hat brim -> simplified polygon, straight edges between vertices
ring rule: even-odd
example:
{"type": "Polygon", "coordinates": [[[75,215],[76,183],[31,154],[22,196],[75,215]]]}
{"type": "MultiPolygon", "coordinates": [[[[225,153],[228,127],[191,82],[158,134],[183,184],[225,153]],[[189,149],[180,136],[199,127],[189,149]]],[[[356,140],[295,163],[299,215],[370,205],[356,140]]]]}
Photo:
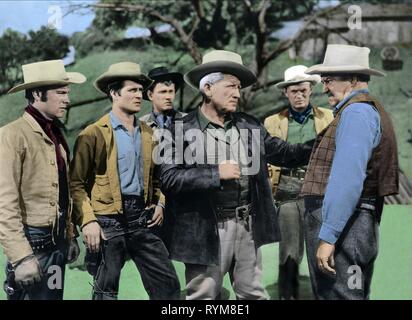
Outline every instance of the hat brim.
{"type": "Polygon", "coordinates": [[[281,90],[291,85],[293,85],[305,82],[310,82],[313,86],[319,83],[319,82],[316,78],[312,77],[308,77],[310,78],[291,81],[286,81],[280,82],[276,84],[275,85],[276,88],[281,90]]]}
{"type": "Polygon", "coordinates": [[[31,89],[39,87],[59,85],[78,84],[84,83],[87,79],[83,74],[76,72],[67,72],[66,75],[67,75],[67,79],[63,80],[59,79],[53,80],[54,79],[33,82],[29,83],[24,83],[16,86],[10,89],[7,93],[9,94],[28,89],[31,89]]]}
{"type": "Polygon", "coordinates": [[[224,74],[230,74],[237,77],[241,83],[241,87],[244,88],[249,86],[255,83],[257,79],[254,73],[244,66],[238,63],[227,61],[216,61],[203,64],[196,67],[184,75],[184,81],[197,90],[199,90],[199,83],[202,78],[208,74],[216,72],[220,72],[224,74]]]}
{"type": "Polygon", "coordinates": [[[366,75],[379,76],[386,76],[386,74],[380,71],[374,69],[366,68],[362,66],[352,65],[354,66],[325,66],[322,64],[312,66],[305,71],[306,74],[328,74],[347,73],[362,74],[366,75]]]}
{"type": "Polygon", "coordinates": [[[149,101],[151,101],[150,100],[147,95],[147,91],[151,89],[155,84],[159,82],[172,81],[175,85],[175,93],[179,90],[182,85],[184,81],[183,79],[183,75],[180,73],[166,73],[168,74],[164,74],[157,76],[153,76],[149,79],[153,79],[153,83],[148,87],[146,89],[143,93],[143,99],[149,101]]]}
{"type": "Polygon", "coordinates": [[[107,75],[103,74],[95,80],[94,85],[97,90],[105,94],[108,94],[108,85],[116,81],[129,80],[134,81],[141,84],[143,86],[143,90],[147,90],[145,89],[150,86],[153,82],[150,78],[143,74],[135,75],[107,75]]]}

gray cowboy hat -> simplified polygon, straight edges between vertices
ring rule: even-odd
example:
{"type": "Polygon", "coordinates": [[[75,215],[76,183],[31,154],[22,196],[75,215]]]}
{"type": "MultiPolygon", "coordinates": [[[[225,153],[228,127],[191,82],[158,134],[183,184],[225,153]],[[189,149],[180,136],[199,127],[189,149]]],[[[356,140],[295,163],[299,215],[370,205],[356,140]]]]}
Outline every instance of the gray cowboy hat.
{"type": "Polygon", "coordinates": [[[313,85],[315,85],[319,83],[321,79],[319,75],[309,75],[304,72],[308,69],[306,66],[302,65],[297,65],[289,68],[285,70],[284,75],[284,81],[278,83],[274,86],[278,89],[283,89],[287,87],[288,86],[304,82],[309,82],[313,85]]]}
{"type": "Polygon", "coordinates": [[[257,81],[257,79],[254,73],[243,65],[242,59],[239,54],[233,52],[222,50],[215,50],[203,55],[202,64],[194,68],[184,75],[184,79],[189,85],[198,90],[199,90],[199,83],[202,78],[208,74],[216,72],[221,72],[225,74],[230,74],[236,76],[240,80],[242,88],[250,86],[257,81]]]}
{"type": "Polygon", "coordinates": [[[378,76],[386,76],[383,72],[369,68],[369,57],[370,49],[366,47],[362,47],[347,45],[330,44],[327,47],[323,63],[311,67],[306,70],[306,74],[337,74],[341,73],[350,74],[358,74],[378,76]]]}

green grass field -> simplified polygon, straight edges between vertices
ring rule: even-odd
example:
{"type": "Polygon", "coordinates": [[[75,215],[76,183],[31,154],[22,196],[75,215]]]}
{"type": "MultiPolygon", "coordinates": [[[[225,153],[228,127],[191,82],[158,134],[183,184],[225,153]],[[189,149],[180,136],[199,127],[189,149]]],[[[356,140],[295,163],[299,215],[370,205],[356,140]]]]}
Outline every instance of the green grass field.
{"type": "MultiPolygon", "coordinates": [[[[371,291],[371,299],[385,300],[402,299],[400,300],[412,299],[412,281],[410,281],[412,274],[412,252],[411,248],[412,238],[412,206],[393,206],[385,206],[380,232],[380,251],[375,267],[375,271],[371,291]]],[[[91,287],[92,279],[87,272],[76,269],[66,269],[65,300],[88,300],[91,296],[91,287]]],[[[120,287],[119,299],[131,300],[135,299],[142,300],[148,299],[136,268],[132,261],[128,261],[122,272],[120,287]]],[[[277,300],[277,277],[278,273],[277,266],[278,244],[262,246],[263,260],[263,282],[269,296],[273,300],[277,300]]],[[[301,299],[311,299],[311,293],[308,269],[305,257],[301,266],[301,299]]],[[[226,276],[224,284],[223,297],[227,299],[235,299],[228,277],[226,276]]],[[[184,288],[184,267],[182,263],[174,262],[183,291],[184,288]]],[[[0,265],[4,269],[5,261],[4,256],[0,254],[0,265]]],[[[0,291],[0,300],[6,299],[5,293],[0,291]]],[[[0,272],[0,282],[4,282],[4,272],[0,272]]]]}

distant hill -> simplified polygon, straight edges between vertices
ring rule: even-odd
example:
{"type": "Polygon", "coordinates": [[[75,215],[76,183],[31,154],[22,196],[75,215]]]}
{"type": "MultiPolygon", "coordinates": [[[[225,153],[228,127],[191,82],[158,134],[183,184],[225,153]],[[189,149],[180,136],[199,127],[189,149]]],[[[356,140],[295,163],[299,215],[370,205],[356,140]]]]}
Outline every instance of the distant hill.
{"type": "MultiPolygon", "coordinates": [[[[410,78],[412,71],[412,47],[401,47],[400,53],[404,63],[403,70],[387,72],[387,78],[373,78],[370,84],[370,90],[372,94],[380,99],[393,119],[398,140],[400,164],[407,175],[412,178],[412,82],[410,78]]],[[[77,104],[83,101],[89,101],[102,97],[92,85],[93,81],[113,63],[123,61],[129,61],[140,62],[145,73],[154,66],[164,63],[164,48],[152,47],[150,51],[139,52],[132,50],[109,51],[90,55],[77,61],[69,70],[83,72],[89,80],[83,85],[71,85],[71,104],[77,104]]],[[[82,128],[99,118],[110,109],[109,101],[101,100],[72,108],[66,125],[68,142],[72,148],[76,137],[82,128]]],[[[286,101],[276,89],[272,86],[261,91],[255,98],[253,102],[253,107],[250,113],[261,119],[286,105],[286,101]]],[[[23,93],[0,96],[0,127],[12,121],[22,114],[25,104],[23,93]]],[[[268,75],[269,80],[283,78],[283,72],[286,68],[295,64],[311,65],[311,62],[300,60],[290,60],[286,53],[271,63],[268,75]]],[[[175,67],[169,67],[184,73],[193,67],[193,62],[188,56],[178,59],[180,53],[172,52],[167,58],[170,64],[174,61],[178,61],[175,67]]],[[[315,105],[327,106],[327,98],[321,94],[321,86],[316,86],[312,101],[315,105]]],[[[382,63],[379,56],[379,50],[373,49],[371,56],[371,66],[382,70],[382,63]]],[[[184,91],[184,105],[188,104],[196,93],[186,85],[184,91]]],[[[150,105],[145,101],[140,115],[147,113],[150,109],[150,105]]]]}

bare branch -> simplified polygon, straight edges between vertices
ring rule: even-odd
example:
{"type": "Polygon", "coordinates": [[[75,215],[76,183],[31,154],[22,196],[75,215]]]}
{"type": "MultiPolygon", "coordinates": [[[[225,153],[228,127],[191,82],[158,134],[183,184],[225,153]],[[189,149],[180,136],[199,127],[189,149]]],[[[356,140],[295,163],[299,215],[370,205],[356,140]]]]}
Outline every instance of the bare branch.
{"type": "Polygon", "coordinates": [[[279,78],[274,80],[273,80],[269,82],[262,84],[258,84],[252,87],[251,91],[254,92],[259,91],[260,89],[269,87],[278,83],[284,80],[282,79],[284,78],[279,78]]]}
{"type": "Polygon", "coordinates": [[[334,7],[319,11],[312,16],[311,18],[306,21],[300,29],[294,36],[293,38],[279,42],[277,46],[267,55],[262,63],[261,68],[265,67],[269,62],[275,58],[280,54],[287,50],[293,45],[300,40],[300,39],[305,32],[308,26],[318,19],[319,17],[326,16],[332,12],[343,6],[343,3],[334,7]]]}
{"type": "Polygon", "coordinates": [[[197,17],[196,17],[191,30],[188,35],[188,36],[191,40],[193,36],[193,34],[196,30],[200,22],[200,19],[197,17]]]}
{"type": "Polygon", "coordinates": [[[141,12],[154,18],[160,21],[171,25],[172,26],[182,42],[185,45],[194,61],[199,64],[201,61],[201,55],[197,48],[196,44],[193,42],[192,37],[185,32],[182,26],[179,21],[171,17],[162,15],[160,12],[154,9],[147,6],[130,4],[122,4],[100,3],[88,5],[95,8],[106,9],[116,11],[141,12]]]}
{"type": "Polygon", "coordinates": [[[265,19],[267,11],[271,4],[265,0],[262,1],[259,7],[260,12],[259,13],[257,19],[256,34],[257,32],[256,41],[256,57],[255,55],[257,71],[261,69],[261,61],[265,61],[264,60],[266,53],[267,30],[265,19]]]}
{"type": "Polygon", "coordinates": [[[259,10],[258,20],[259,28],[260,33],[266,33],[267,30],[266,27],[265,19],[267,10],[268,10],[271,4],[266,1],[268,0],[263,0],[261,3],[259,10]]]}
{"type": "Polygon", "coordinates": [[[195,106],[199,103],[200,103],[201,100],[198,99],[202,97],[200,93],[197,93],[197,94],[193,96],[193,97],[186,106],[183,110],[187,111],[190,110],[194,109],[194,105],[195,106]],[[196,104],[194,103],[199,102],[196,104]]]}
{"type": "Polygon", "coordinates": [[[85,15],[89,13],[92,9],[89,4],[74,4],[70,1],[66,11],[64,12],[63,17],[65,17],[72,13],[76,12],[76,14],[85,15]],[[87,10],[85,9],[89,10],[86,12],[82,12],[83,10],[87,10]]]}
{"type": "Polygon", "coordinates": [[[203,20],[204,16],[204,12],[203,7],[200,1],[198,0],[192,0],[192,4],[197,14],[192,27],[188,35],[189,39],[193,37],[193,34],[196,30],[202,18],[203,20]]]}
{"type": "Polygon", "coordinates": [[[193,6],[196,12],[197,16],[199,19],[203,19],[204,17],[204,12],[203,7],[200,0],[191,0],[193,6]]]}
{"type": "Polygon", "coordinates": [[[248,13],[252,13],[252,6],[249,0],[243,0],[243,2],[245,6],[248,11],[248,13]]]}
{"type": "Polygon", "coordinates": [[[184,52],[180,54],[178,58],[174,60],[171,64],[171,66],[176,66],[181,59],[186,53],[184,52]]]}

